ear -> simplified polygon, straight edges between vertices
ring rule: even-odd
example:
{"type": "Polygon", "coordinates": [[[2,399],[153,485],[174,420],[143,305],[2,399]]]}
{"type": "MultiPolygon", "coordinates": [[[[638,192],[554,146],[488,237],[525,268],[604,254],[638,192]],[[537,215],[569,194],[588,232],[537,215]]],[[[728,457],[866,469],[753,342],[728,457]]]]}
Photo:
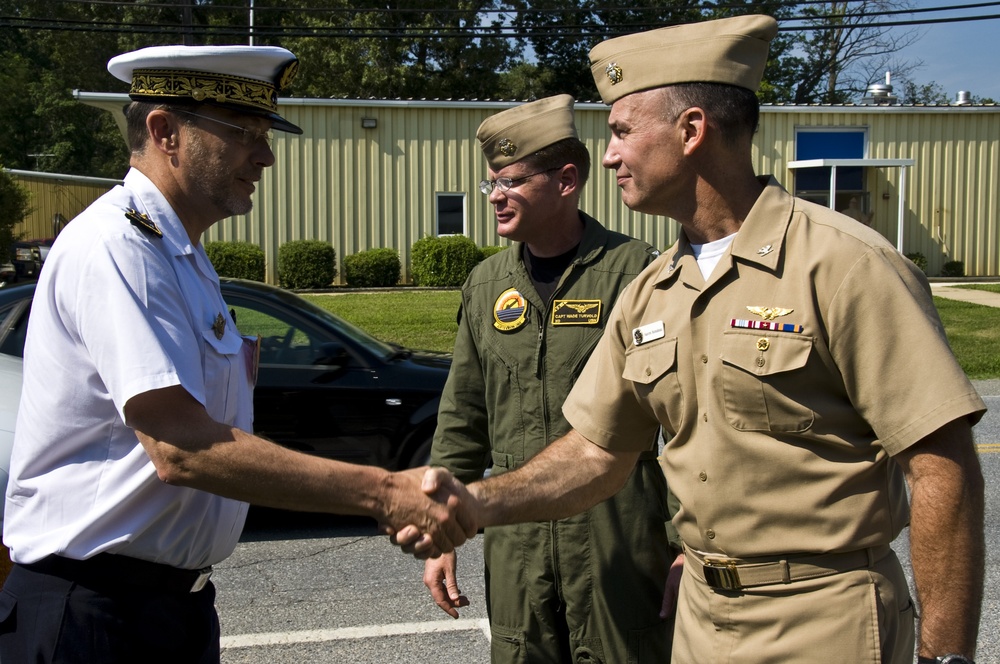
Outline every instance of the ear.
{"type": "Polygon", "coordinates": [[[677,124],[681,128],[684,151],[684,155],[691,155],[705,142],[708,130],[708,124],[705,112],[699,107],[692,107],[685,110],[677,120],[677,124]]]}
{"type": "Polygon", "coordinates": [[[173,115],[163,109],[157,109],[147,114],[146,125],[150,144],[163,153],[169,155],[175,155],[179,147],[179,128],[180,124],[173,115]]]}
{"type": "Polygon", "coordinates": [[[561,197],[573,194],[578,189],[580,182],[579,172],[576,165],[570,163],[563,166],[557,176],[557,180],[561,197]]]}

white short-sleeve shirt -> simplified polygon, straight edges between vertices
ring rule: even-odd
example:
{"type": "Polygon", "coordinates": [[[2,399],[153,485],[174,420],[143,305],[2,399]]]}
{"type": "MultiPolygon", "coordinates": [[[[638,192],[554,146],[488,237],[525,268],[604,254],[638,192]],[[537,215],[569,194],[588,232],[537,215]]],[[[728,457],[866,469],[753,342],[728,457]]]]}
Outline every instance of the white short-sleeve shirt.
{"type": "Polygon", "coordinates": [[[122,185],[103,196],[69,224],[52,246],[34,296],[25,349],[23,390],[16,429],[4,521],[4,538],[16,563],[31,563],[53,553],[80,560],[105,551],[192,569],[219,562],[232,552],[243,526],[247,504],[197,490],[163,483],[132,429],[125,426],[123,408],[132,396],[178,384],[204,405],[213,419],[246,430],[252,429],[252,389],[241,350],[243,342],[222,299],[217,276],[201,245],[193,245],[179,219],[149,179],[133,168],[122,185]],[[148,216],[164,234],[159,238],[125,216],[131,209],[148,216]]]}

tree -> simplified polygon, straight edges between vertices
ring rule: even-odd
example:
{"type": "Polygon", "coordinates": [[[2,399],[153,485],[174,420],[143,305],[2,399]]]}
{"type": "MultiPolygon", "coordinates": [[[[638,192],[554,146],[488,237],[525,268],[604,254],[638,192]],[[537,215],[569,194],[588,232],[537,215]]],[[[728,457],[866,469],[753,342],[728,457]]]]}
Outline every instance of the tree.
{"type": "Polygon", "coordinates": [[[904,77],[921,63],[901,63],[895,56],[896,52],[915,42],[920,36],[918,31],[911,30],[898,34],[876,24],[879,14],[903,11],[911,6],[906,0],[862,0],[858,2],[833,2],[807,5],[802,8],[800,17],[810,29],[797,40],[796,49],[803,54],[787,63],[794,66],[792,79],[799,81],[792,86],[790,99],[785,100],[797,104],[825,103],[831,104],[848,102],[861,96],[871,82],[880,79],[887,70],[904,77]]]}

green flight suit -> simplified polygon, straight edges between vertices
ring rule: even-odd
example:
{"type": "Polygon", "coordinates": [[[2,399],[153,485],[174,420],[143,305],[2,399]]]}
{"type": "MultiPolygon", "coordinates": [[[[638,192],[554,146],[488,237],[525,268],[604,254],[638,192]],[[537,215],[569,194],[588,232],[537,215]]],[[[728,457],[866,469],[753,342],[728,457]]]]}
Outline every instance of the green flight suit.
{"type": "MultiPolygon", "coordinates": [[[[430,462],[447,468],[463,481],[475,481],[489,468],[493,475],[515,469],[570,430],[560,408],[597,342],[620,291],[656,256],[647,244],[607,230],[593,218],[580,213],[586,228],[576,256],[561,278],[551,302],[541,302],[521,258],[521,243],[486,259],[472,271],[464,285],[454,360],[443,394],[430,462]]],[[[668,530],[676,537],[669,523],[666,482],[655,458],[656,440],[649,440],[649,447],[619,494],[576,516],[559,521],[488,528],[485,533],[486,593],[491,626],[493,663],[598,662],[609,664],[670,661],[671,623],[658,619],[667,571],[676,549],[670,550],[668,530]]]]}

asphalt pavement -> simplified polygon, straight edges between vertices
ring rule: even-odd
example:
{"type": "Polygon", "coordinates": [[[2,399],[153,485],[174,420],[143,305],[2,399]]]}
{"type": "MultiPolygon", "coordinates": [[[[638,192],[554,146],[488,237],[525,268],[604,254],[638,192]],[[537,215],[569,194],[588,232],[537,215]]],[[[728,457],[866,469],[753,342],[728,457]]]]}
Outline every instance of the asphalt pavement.
{"type": "MultiPolygon", "coordinates": [[[[450,664],[487,664],[489,660],[489,627],[485,610],[481,536],[469,542],[459,555],[459,583],[472,602],[458,621],[446,617],[431,601],[421,581],[422,564],[398,553],[366,520],[309,521],[305,516],[289,515],[260,524],[251,524],[232,557],[217,567],[215,579],[219,592],[217,603],[223,628],[223,664],[303,664],[335,662],[450,664]]],[[[1000,380],[973,381],[990,409],[974,431],[986,479],[986,576],[977,663],[1000,664],[1000,380]]],[[[1000,294],[961,288],[952,282],[931,284],[934,295],[1000,308],[1000,294]]],[[[908,569],[909,549],[906,531],[892,546],[908,569]]]]}

